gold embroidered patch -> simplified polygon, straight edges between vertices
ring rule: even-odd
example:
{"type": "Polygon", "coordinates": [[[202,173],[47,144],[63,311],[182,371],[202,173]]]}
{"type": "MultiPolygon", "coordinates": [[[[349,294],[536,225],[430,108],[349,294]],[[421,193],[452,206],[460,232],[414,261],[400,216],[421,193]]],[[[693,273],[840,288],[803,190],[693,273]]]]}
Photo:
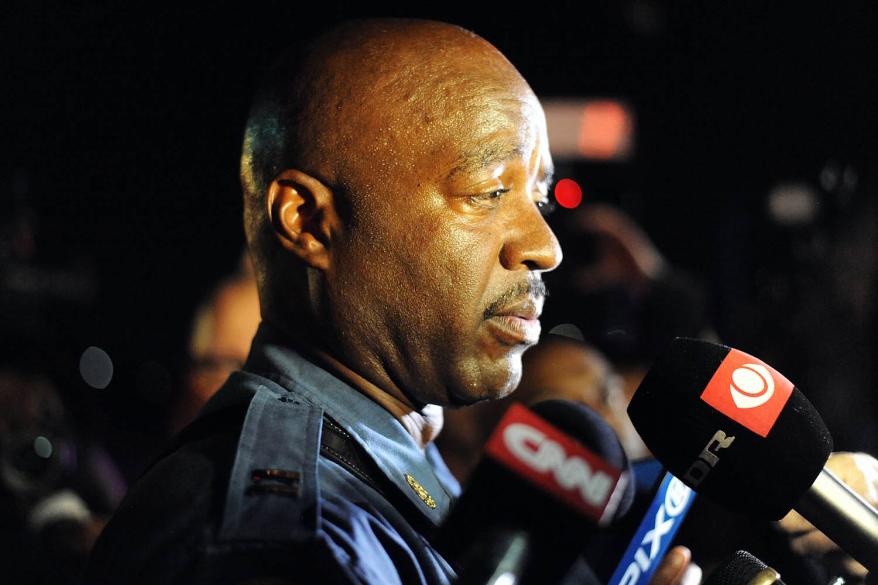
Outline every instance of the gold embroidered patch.
{"type": "Polygon", "coordinates": [[[429,493],[411,474],[406,473],[405,478],[408,484],[418,496],[429,508],[434,509],[437,507],[437,503],[429,493]]]}

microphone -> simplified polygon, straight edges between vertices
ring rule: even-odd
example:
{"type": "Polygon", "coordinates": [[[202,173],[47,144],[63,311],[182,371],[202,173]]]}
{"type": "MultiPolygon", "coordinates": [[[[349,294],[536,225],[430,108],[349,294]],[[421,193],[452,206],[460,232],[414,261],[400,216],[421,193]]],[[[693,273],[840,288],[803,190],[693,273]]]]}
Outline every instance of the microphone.
{"type": "Polygon", "coordinates": [[[666,554],[694,499],[695,495],[693,491],[670,473],[665,473],[639,525],[627,546],[610,578],[606,581],[607,585],[644,585],[649,583],[659,564],[666,554]]]}
{"type": "Polygon", "coordinates": [[[785,585],[777,571],[770,567],[747,551],[739,550],[732,557],[713,572],[706,580],[703,585],[785,585]]]}
{"type": "Polygon", "coordinates": [[[435,546],[459,574],[459,584],[482,583],[553,583],[561,580],[583,551],[591,535],[626,512],[634,496],[627,459],[615,433],[596,413],[581,404],[565,400],[548,400],[528,408],[514,403],[502,418],[485,447],[485,454],[474,472],[466,489],[434,539],[435,546]]]}
{"type": "Polygon", "coordinates": [[[628,414],[647,446],[669,471],[695,490],[744,515],[778,521],[794,508],[843,549],[872,571],[878,568],[878,512],[823,467],[832,451],[832,439],[819,414],[801,392],[769,365],[739,350],[701,340],[676,338],[650,369],[629,405],[628,414]]]}

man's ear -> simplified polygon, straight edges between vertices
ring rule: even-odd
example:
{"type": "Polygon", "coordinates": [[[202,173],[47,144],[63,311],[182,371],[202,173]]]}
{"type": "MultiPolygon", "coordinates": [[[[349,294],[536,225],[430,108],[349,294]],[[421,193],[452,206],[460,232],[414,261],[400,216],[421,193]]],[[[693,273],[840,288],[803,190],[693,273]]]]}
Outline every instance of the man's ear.
{"type": "Polygon", "coordinates": [[[336,228],[340,225],[335,207],[333,191],[319,180],[299,170],[289,169],[279,174],[269,187],[266,200],[268,215],[274,235],[283,247],[294,254],[309,266],[324,271],[329,267],[332,242],[333,237],[338,233],[336,228]]]}

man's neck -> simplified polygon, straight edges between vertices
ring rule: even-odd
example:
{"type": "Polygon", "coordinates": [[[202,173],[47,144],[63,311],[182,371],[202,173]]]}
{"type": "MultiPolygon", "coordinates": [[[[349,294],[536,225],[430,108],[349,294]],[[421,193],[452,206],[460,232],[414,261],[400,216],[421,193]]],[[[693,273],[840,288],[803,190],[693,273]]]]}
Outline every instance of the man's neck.
{"type": "Polygon", "coordinates": [[[427,405],[418,410],[404,397],[395,395],[382,389],[351,369],[327,352],[316,348],[310,348],[311,353],[333,372],[356,389],[379,404],[394,416],[414,439],[421,449],[425,449],[427,444],[433,441],[441,430],[443,422],[443,412],[441,407],[434,405],[427,405]]]}
{"type": "Polygon", "coordinates": [[[273,328],[282,333],[300,351],[310,356],[347,383],[380,405],[394,416],[412,437],[422,450],[437,437],[443,426],[443,409],[435,405],[426,405],[421,408],[416,408],[401,390],[388,391],[373,383],[344,364],[329,352],[320,348],[318,344],[303,339],[285,327],[279,324],[281,320],[263,317],[273,328]]]}

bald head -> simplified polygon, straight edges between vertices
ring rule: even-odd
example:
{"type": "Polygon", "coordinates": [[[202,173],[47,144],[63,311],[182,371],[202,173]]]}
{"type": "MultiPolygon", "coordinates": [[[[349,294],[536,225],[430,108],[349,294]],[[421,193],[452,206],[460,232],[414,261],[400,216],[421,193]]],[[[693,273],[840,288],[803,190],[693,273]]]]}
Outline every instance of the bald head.
{"type": "Polygon", "coordinates": [[[266,210],[265,197],[272,181],[285,169],[298,168],[328,186],[336,196],[336,207],[343,222],[356,222],[362,199],[379,197],[388,177],[406,172],[426,158],[442,155],[443,138],[461,131],[463,117],[482,107],[489,95],[514,83],[529,93],[530,88],[504,56],[486,40],[458,26],[434,21],[399,19],[378,19],[344,22],[302,46],[292,48],[273,65],[258,92],[247,123],[241,166],[241,176],[245,199],[245,227],[259,282],[262,289],[276,248],[266,210]]]}
{"type": "Polygon", "coordinates": [[[280,58],[271,69],[258,95],[247,127],[242,164],[242,179],[246,191],[258,195],[283,168],[294,167],[313,172],[333,185],[342,183],[359,170],[351,167],[363,162],[362,157],[381,152],[382,138],[402,133],[414,126],[452,124],[458,103],[446,98],[466,95],[478,97],[489,92],[493,80],[484,76],[484,64],[497,71],[504,84],[510,72],[517,74],[513,66],[488,42],[469,31],[453,25],[431,21],[395,19],[378,19],[346,22],[319,36],[303,47],[294,47],[280,58]]]}

